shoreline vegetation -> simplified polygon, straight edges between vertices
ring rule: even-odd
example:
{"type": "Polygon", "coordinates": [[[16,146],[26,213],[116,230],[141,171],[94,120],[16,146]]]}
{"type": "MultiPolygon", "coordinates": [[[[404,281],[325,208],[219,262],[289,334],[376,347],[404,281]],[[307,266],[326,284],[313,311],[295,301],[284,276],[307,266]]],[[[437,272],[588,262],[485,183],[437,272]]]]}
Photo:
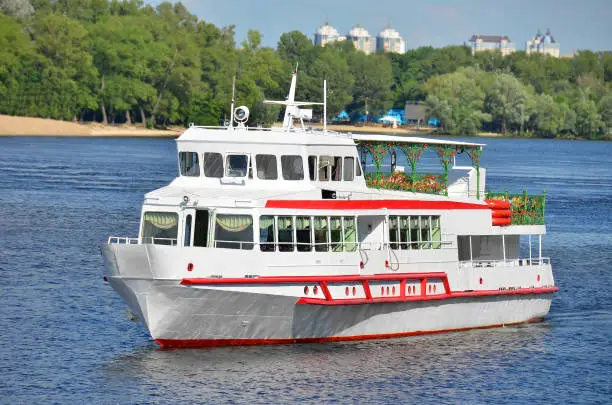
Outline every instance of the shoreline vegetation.
{"type": "MultiPolygon", "coordinates": [[[[177,138],[187,129],[177,126],[166,129],[149,129],[141,126],[121,124],[117,125],[105,125],[98,123],[81,123],[32,117],[0,115],[0,138],[5,137],[87,137],[96,138],[111,137],[172,138],[177,138]]],[[[406,127],[394,128],[378,124],[358,125],[350,125],[328,124],[328,130],[345,133],[371,133],[402,136],[429,137],[452,137],[456,135],[443,134],[438,132],[433,128],[426,127],[422,128],[406,127]]],[[[516,135],[487,132],[482,132],[469,135],[477,137],[516,138],[529,138],[544,139],[537,137],[529,136],[521,137],[516,135]]],[[[313,124],[312,128],[322,130],[323,124],[313,124]]],[[[586,140],[582,138],[554,138],[558,139],[567,139],[586,140]]],[[[275,126],[283,125],[279,122],[275,126]]]]}
{"type": "MultiPolygon", "coordinates": [[[[91,122],[86,128],[69,126],[59,133],[93,136],[97,134],[164,134],[165,128],[185,128],[192,122],[202,125],[218,125],[228,119],[234,77],[236,103],[250,108],[249,126],[263,123],[268,126],[282,120],[281,105],[264,105],[263,100],[284,100],[291,80],[290,72],[299,66],[296,100],[321,101],[323,77],[327,80],[327,121],[346,110],[352,121],[372,120],[392,108],[404,110],[406,103],[425,106],[427,117],[437,117],[440,126],[432,135],[469,135],[481,133],[498,133],[515,137],[609,140],[612,136],[612,52],[580,50],[570,57],[553,57],[520,51],[504,56],[498,51],[472,53],[469,46],[452,45],[441,48],[424,46],[402,53],[364,53],[356,50],[351,41],[336,41],[323,47],[314,45],[304,33],[295,30],[281,34],[275,47],[264,47],[261,32],[251,29],[243,43],[236,43],[234,26],[219,27],[190,13],[185,4],[167,2],[151,5],[140,0],[54,1],[17,0],[6,2],[0,1],[0,114],[61,120],[68,123],[91,122]],[[162,128],[161,132],[148,132],[144,128],[162,128]]],[[[313,105],[313,118],[322,120],[322,107],[313,105]]]]}

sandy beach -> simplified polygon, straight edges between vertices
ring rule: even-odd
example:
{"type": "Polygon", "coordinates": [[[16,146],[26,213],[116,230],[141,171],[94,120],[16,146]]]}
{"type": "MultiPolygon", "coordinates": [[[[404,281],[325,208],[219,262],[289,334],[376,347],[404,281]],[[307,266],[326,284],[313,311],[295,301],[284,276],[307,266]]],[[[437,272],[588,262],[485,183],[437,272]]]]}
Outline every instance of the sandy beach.
{"type": "Polygon", "coordinates": [[[0,136],[60,136],[83,137],[168,137],[173,138],[179,136],[183,129],[179,128],[169,130],[147,129],[142,127],[125,125],[105,125],[98,123],[79,124],[79,123],[48,119],[4,115],[0,115],[0,136]]]}
{"type": "MultiPolygon", "coordinates": [[[[28,117],[0,115],[0,136],[41,136],[64,137],[159,137],[176,138],[186,129],[181,127],[175,127],[168,129],[147,129],[140,126],[128,125],[105,125],[95,122],[83,124],[58,120],[28,117]]],[[[399,128],[385,127],[379,124],[371,124],[366,126],[349,125],[328,125],[328,130],[349,133],[371,133],[404,136],[437,136],[433,132],[433,128],[398,127],[399,128]]],[[[496,133],[480,133],[476,136],[491,137],[503,136],[496,133]]],[[[322,129],[322,124],[313,124],[312,127],[316,129],[322,129]]],[[[281,126],[280,122],[275,126],[281,126]]]]}

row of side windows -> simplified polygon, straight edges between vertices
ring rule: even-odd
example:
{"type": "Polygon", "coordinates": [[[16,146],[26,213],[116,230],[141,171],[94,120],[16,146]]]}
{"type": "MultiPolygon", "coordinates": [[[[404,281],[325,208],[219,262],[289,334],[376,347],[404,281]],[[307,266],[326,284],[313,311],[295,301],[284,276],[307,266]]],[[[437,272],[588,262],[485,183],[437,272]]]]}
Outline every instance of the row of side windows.
{"type": "MultiPolygon", "coordinates": [[[[309,180],[330,181],[353,181],[355,176],[362,176],[361,168],[355,161],[355,157],[321,156],[308,156],[309,180]]],[[[234,177],[244,177],[253,178],[253,165],[248,155],[244,154],[226,154],[225,159],[225,166],[222,153],[206,152],[203,156],[203,168],[204,176],[211,178],[234,177]]],[[[278,180],[277,156],[267,154],[257,154],[255,158],[255,168],[257,178],[263,180],[278,180]]],[[[304,169],[301,155],[282,155],[281,160],[281,171],[283,180],[304,180],[304,169]]],[[[194,152],[179,152],[179,160],[180,172],[181,176],[196,177],[200,176],[200,168],[198,154],[194,152]]]]}
{"type": "MultiPolygon", "coordinates": [[[[309,251],[324,252],[354,252],[357,248],[356,218],[352,216],[283,216],[261,215],[259,219],[259,247],[262,252],[305,252],[309,251]]],[[[389,216],[389,247],[394,250],[441,249],[441,237],[440,216],[421,216],[389,216]]],[[[254,239],[253,219],[251,215],[221,214],[214,216],[214,234],[213,247],[251,250],[254,246],[254,239]]],[[[178,214],[171,212],[144,212],[142,235],[143,243],[177,245],[178,214]]],[[[207,246],[208,210],[198,210],[195,221],[194,246],[207,246]]],[[[188,214],[185,225],[185,247],[190,245],[192,219],[188,214]]]]}
{"type": "Polygon", "coordinates": [[[302,252],[314,251],[319,252],[355,252],[357,247],[356,222],[355,217],[325,216],[267,216],[260,216],[259,223],[259,242],[260,250],[266,252],[291,252],[295,251],[302,252]]]}
{"type": "Polygon", "coordinates": [[[441,239],[440,216],[389,216],[389,236],[390,248],[395,250],[420,249],[441,249],[441,239]]]}

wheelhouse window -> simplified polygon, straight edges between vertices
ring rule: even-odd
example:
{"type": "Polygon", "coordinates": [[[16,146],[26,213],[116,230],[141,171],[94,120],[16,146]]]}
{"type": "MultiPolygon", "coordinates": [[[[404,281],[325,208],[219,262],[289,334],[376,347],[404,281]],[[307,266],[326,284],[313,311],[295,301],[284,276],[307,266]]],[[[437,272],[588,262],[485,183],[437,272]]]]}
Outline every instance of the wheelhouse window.
{"type": "Polygon", "coordinates": [[[343,180],[346,181],[353,181],[354,179],[354,173],[355,165],[354,158],[352,157],[345,157],[344,160],[344,165],[343,180]]]}
{"type": "Polygon", "coordinates": [[[308,159],[309,178],[312,181],[316,180],[317,157],[318,156],[309,156],[308,159]]]}
{"type": "Polygon", "coordinates": [[[178,234],[178,214],[170,212],[145,212],[143,217],[142,236],[143,243],[147,243],[169,245],[176,245],[178,234]]]}
{"type": "Polygon", "coordinates": [[[217,178],[223,178],[223,159],[221,153],[207,152],[204,155],[204,174],[206,177],[217,178]]]}
{"type": "Polygon", "coordinates": [[[331,168],[332,162],[332,157],[328,156],[321,156],[319,160],[319,176],[318,176],[320,181],[329,181],[330,177],[331,168]]]}
{"type": "Polygon", "coordinates": [[[288,180],[304,180],[304,173],[302,157],[298,155],[286,155],[281,157],[281,162],[283,179],[288,180]]]}
{"type": "Polygon", "coordinates": [[[252,250],[253,246],[253,223],[252,216],[248,215],[217,214],[215,218],[215,247],[220,248],[252,250]]]}
{"type": "Polygon", "coordinates": [[[241,154],[231,154],[226,156],[226,166],[225,175],[228,177],[246,177],[249,167],[248,156],[241,154]]]}
{"type": "Polygon", "coordinates": [[[275,180],[278,178],[277,165],[277,160],[275,155],[256,155],[256,162],[257,178],[264,180],[275,180]]]}
{"type": "Polygon", "coordinates": [[[274,216],[260,216],[259,223],[259,229],[260,235],[259,239],[260,245],[260,250],[264,252],[271,252],[275,251],[275,225],[274,216]]]}
{"type": "Polygon", "coordinates": [[[196,177],[200,175],[200,170],[198,156],[197,152],[179,152],[180,174],[183,176],[196,177]]]}
{"type": "Polygon", "coordinates": [[[331,167],[331,180],[334,181],[338,181],[342,180],[342,157],[334,157],[333,159],[333,163],[331,167]]]}

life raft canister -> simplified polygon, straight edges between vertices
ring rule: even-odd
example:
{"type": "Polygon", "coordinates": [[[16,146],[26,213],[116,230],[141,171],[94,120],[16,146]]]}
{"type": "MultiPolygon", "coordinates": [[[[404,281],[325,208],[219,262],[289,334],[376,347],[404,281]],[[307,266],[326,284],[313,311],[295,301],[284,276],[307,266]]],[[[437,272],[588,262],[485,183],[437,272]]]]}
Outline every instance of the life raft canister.
{"type": "Polygon", "coordinates": [[[492,220],[492,226],[506,226],[511,225],[511,217],[512,213],[510,209],[511,205],[510,202],[503,200],[484,200],[491,210],[492,220]]]}

